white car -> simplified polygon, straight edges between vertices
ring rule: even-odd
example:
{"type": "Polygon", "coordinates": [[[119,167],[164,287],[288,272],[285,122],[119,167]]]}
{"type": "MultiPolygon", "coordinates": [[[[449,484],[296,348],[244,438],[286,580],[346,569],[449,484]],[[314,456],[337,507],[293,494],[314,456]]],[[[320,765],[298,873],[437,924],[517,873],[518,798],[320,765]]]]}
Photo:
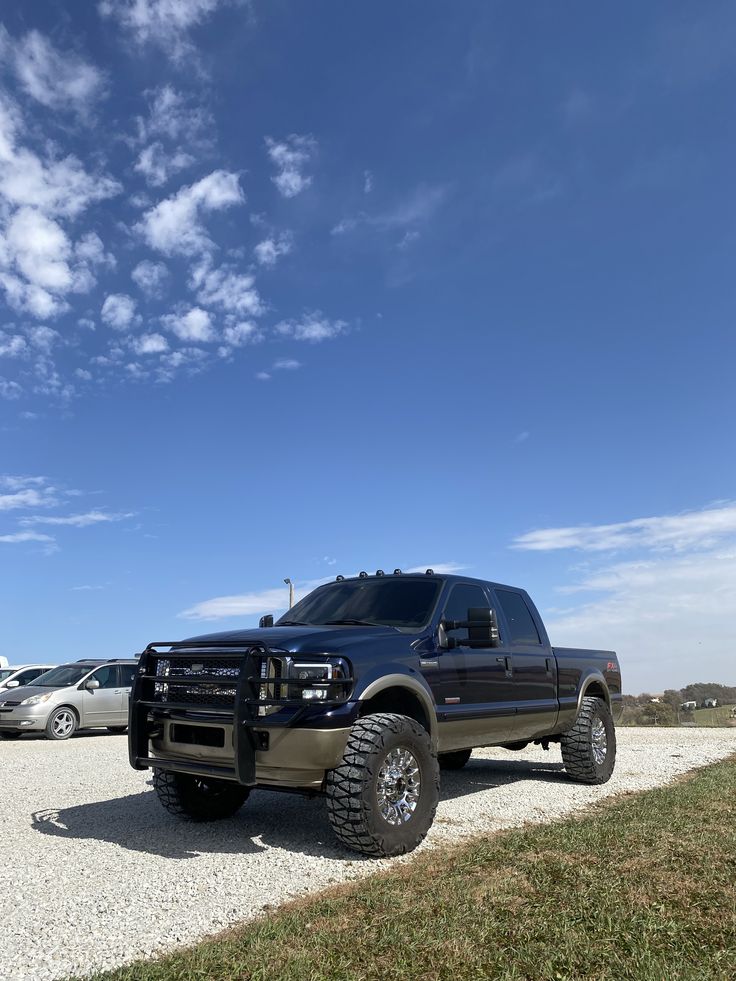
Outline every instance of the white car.
{"type": "Polygon", "coordinates": [[[2,692],[27,685],[44,673],[50,670],[55,665],[45,664],[24,664],[26,665],[14,666],[8,665],[0,668],[0,692],[2,692]]]}

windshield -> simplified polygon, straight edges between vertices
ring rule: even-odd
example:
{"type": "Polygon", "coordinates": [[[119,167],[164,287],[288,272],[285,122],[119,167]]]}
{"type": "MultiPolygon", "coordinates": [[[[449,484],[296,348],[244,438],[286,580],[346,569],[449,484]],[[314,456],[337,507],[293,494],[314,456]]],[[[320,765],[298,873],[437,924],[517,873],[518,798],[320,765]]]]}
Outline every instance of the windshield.
{"type": "Polygon", "coordinates": [[[15,673],[16,669],[0,669],[0,683],[8,678],[15,673]]]}
{"type": "Polygon", "coordinates": [[[334,623],[384,625],[407,628],[420,628],[429,620],[441,585],[439,580],[390,577],[366,580],[348,580],[319,587],[295,605],[279,620],[277,625],[295,622],[307,625],[320,625],[334,623]]]}
{"type": "Polygon", "coordinates": [[[31,683],[32,687],[43,687],[58,688],[70,686],[78,683],[93,669],[88,665],[84,666],[72,665],[63,665],[44,673],[31,683]]]}

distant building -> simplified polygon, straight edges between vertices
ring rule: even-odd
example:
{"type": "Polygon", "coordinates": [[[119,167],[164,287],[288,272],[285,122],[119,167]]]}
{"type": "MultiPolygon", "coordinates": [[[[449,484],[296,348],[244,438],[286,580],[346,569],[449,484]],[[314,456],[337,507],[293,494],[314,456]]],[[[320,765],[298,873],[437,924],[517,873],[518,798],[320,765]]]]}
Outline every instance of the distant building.
{"type": "Polygon", "coordinates": [[[715,698],[705,698],[703,701],[703,708],[716,708],[718,705],[718,700],[715,698]]]}
{"type": "Polygon", "coordinates": [[[694,711],[697,707],[697,703],[694,699],[681,703],[680,708],[685,711],[694,711]]]}

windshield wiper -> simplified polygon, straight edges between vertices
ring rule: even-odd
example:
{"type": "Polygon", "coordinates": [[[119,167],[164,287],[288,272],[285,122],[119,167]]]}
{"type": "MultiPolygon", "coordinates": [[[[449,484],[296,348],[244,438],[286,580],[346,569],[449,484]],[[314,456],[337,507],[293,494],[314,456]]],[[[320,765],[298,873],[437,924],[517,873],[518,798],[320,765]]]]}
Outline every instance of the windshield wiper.
{"type": "Polygon", "coordinates": [[[275,626],[290,625],[310,625],[302,621],[290,620],[280,620],[275,626]]]}
{"type": "Polygon", "coordinates": [[[371,626],[375,626],[375,623],[359,619],[349,618],[345,618],[339,619],[325,621],[325,625],[352,625],[371,626]]]}

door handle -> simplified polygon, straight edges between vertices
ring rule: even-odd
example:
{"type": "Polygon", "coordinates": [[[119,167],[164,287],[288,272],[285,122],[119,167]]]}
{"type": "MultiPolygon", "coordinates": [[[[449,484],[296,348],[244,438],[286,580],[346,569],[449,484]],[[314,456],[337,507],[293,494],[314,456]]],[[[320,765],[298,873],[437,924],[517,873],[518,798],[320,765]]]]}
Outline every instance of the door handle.
{"type": "Polygon", "coordinates": [[[512,675],[512,671],[511,656],[496,656],[496,662],[504,664],[505,672],[506,676],[509,677],[512,675]]]}

